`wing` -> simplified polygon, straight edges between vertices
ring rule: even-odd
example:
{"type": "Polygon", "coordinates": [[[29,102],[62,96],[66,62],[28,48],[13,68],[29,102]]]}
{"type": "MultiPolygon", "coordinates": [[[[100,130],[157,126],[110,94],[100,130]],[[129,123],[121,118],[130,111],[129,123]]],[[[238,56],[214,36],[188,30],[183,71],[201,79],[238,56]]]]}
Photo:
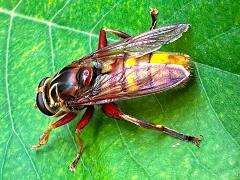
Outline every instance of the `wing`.
{"type": "Polygon", "coordinates": [[[182,82],[188,79],[189,73],[183,66],[174,64],[146,64],[139,66],[134,66],[127,68],[122,69],[116,73],[112,73],[108,74],[100,75],[96,78],[95,82],[91,89],[88,90],[84,93],[72,100],[67,102],[66,103],[68,107],[77,107],[83,105],[103,104],[105,103],[137,97],[154,93],[159,92],[165,91],[172,88],[176,86],[182,82]]]}
{"type": "Polygon", "coordinates": [[[85,63],[89,61],[96,60],[101,60],[105,62],[110,61],[110,62],[116,57],[122,58],[128,56],[135,57],[140,57],[146,54],[150,53],[159,49],[162,45],[170,43],[176,40],[182,36],[182,33],[187,31],[189,27],[189,24],[174,24],[176,25],[171,25],[146,32],[137,36],[131,37],[118,42],[106,47],[101,49],[94,53],[88,56],[81,59],[79,63],[85,63]]]}

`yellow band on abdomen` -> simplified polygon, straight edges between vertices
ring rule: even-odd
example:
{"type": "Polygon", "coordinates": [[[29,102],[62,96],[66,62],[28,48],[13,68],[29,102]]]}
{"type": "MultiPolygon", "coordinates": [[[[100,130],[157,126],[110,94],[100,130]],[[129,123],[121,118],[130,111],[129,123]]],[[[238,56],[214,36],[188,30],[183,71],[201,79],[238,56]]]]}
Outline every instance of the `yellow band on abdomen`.
{"type": "Polygon", "coordinates": [[[150,63],[157,64],[172,64],[183,65],[184,67],[188,67],[189,65],[189,61],[188,63],[189,56],[184,54],[173,53],[169,52],[157,52],[153,53],[150,59],[150,63]]]}
{"type": "Polygon", "coordinates": [[[128,58],[130,59],[126,59],[125,63],[125,67],[129,67],[133,66],[137,64],[137,62],[135,58],[128,58]]]}
{"type": "Polygon", "coordinates": [[[166,63],[170,60],[168,60],[169,53],[153,53],[150,60],[150,63],[164,64],[168,64],[166,63]]]}

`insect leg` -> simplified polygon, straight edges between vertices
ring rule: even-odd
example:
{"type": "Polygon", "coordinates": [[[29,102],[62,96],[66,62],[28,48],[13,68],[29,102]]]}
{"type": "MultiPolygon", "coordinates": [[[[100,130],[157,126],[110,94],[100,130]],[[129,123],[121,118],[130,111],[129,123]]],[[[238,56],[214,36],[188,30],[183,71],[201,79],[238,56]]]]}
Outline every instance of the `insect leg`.
{"type": "Polygon", "coordinates": [[[94,110],[94,106],[88,106],[86,111],[85,112],[83,116],[79,122],[76,127],[75,134],[75,139],[76,143],[80,146],[79,147],[77,154],[75,158],[70,165],[69,168],[70,171],[74,171],[77,164],[80,159],[82,153],[84,148],[84,141],[79,137],[80,135],[81,130],[87,125],[91,118],[93,114],[94,110]]]}
{"type": "Polygon", "coordinates": [[[150,9],[150,13],[152,20],[152,24],[150,28],[150,30],[155,29],[156,28],[157,20],[158,9],[154,8],[152,8],[150,9]]]}
{"type": "Polygon", "coordinates": [[[114,118],[118,119],[122,119],[128,121],[137,125],[144,128],[160,131],[171,136],[181,140],[187,141],[192,143],[199,147],[199,145],[201,141],[202,140],[198,137],[186,135],[182,133],[180,133],[174,130],[162,125],[158,125],[140,120],[125,114],[113,103],[109,103],[107,104],[103,104],[102,107],[103,112],[107,115],[114,118]]]}
{"type": "Polygon", "coordinates": [[[106,36],[106,31],[102,29],[101,28],[99,35],[98,49],[100,49],[106,47],[108,44],[106,36]]]}
{"type": "Polygon", "coordinates": [[[40,137],[39,139],[39,143],[36,145],[32,146],[32,149],[36,149],[46,144],[47,144],[47,143],[49,139],[50,134],[52,131],[54,129],[66,124],[72,120],[77,116],[77,113],[70,112],[68,113],[63,117],[59,120],[57,122],[53,123],[53,120],[58,116],[54,116],[52,120],[50,121],[49,126],[40,137]]]}
{"type": "Polygon", "coordinates": [[[119,31],[107,28],[103,28],[104,31],[115,35],[119,37],[124,39],[127,38],[132,37],[126,33],[119,31]]]}
{"type": "Polygon", "coordinates": [[[98,49],[100,49],[107,46],[108,44],[106,34],[106,32],[108,32],[118,36],[124,39],[130,37],[131,37],[131,36],[123,32],[110,29],[106,28],[102,28],[100,31],[99,36],[98,49]]]}

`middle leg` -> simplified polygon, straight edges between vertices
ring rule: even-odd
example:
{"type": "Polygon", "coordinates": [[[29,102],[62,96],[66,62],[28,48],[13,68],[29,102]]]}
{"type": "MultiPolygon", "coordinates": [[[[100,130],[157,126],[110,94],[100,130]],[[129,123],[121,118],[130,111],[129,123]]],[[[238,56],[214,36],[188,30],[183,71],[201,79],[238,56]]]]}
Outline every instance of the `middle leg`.
{"type": "Polygon", "coordinates": [[[70,171],[74,171],[76,166],[77,165],[79,161],[84,148],[84,141],[79,137],[80,135],[81,130],[86,126],[92,117],[92,116],[94,112],[94,106],[88,106],[83,116],[79,122],[76,127],[75,134],[75,140],[79,147],[77,154],[75,158],[70,165],[69,168],[70,171]]]}

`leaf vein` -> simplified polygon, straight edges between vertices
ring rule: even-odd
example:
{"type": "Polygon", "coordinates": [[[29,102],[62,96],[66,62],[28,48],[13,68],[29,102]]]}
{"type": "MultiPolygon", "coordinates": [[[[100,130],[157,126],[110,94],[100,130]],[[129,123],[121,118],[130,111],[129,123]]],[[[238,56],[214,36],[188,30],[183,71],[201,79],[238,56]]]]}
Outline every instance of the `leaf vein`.
{"type": "Polygon", "coordinates": [[[214,172],[208,167],[204,164],[200,162],[194,152],[188,147],[186,148],[190,151],[197,163],[198,164],[205,170],[209,172],[211,174],[217,178],[218,177],[216,173],[214,172]]]}
{"type": "MultiPolygon", "coordinates": [[[[34,170],[38,179],[40,179],[40,177],[38,173],[35,165],[28,151],[27,150],[25,145],[22,140],[18,134],[15,129],[14,123],[12,115],[11,105],[9,92],[8,73],[8,68],[9,52],[10,42],[12,27],[14,17],[13,14],[10,14],[10,21],[7,34],[6,52],[5,65],[5,78],[6,90],[6,94],[8,105],[8,109],[9,117],[11,124],[12,130],[12,134],[14,133],[17,137],[21,144],[24,150],[27,155],[34,170]]],[[[14,12],[18,6],[19,6],[22,1],[20,0],[15,7],[11,12],[11,13],[15,13],[14,12]]]]}
{"type": "MultiPolygon", "coordinates": [[[[111,12],[112,12],[113,9],[118,6],[121,1],[119,1],[113,5],[110,10],[107,11],[96,23],[90,31],[90,34],[92,34],[93,34],[93,32],[98,25],[99,23],[100,25],[101,21],[103,21],[104,18],[111,12]]],[[[89,44],[90,52],[92,52],[92,44],[91,46],[92,42],[92,36],[90,35],[89,37],[89,44]]]]}
{"type": "Polygon", "coordinates": [[[196,0],[192,0],[190,1],[182,6],[183,7],[179,7],[181,8],[179,9],[173,13],[173,15],[164,21],[163,20],[163,25],[165,23],[176,16],[177,15],[183,14],[182,13],[182,11],[190,5],[194,6],[192,5],[196,4],[192,2],[196,0]]]}
{"type": "MultiPolygon", "coordinates": [[[[52,30],[51,23],[48,27],[49,36],[50,42],[51,58],[52,70],[53,73],[55,73],[55,57],[53,45],[52,30]]],[[[67,126],[68,132],[74,145],[75,145],[75,149],[78,150],[77,145],[71,132],[69,126],[69,124],[67,124],[67,126]]],[[[89,173],[92,179],[93,179],[93,177],[90,170],[88,170],[90,169],[86,167],[83,160],[83,157],[81,157],[81,161],[83,166],[89,173]]],[[[62,7],[61,9],[63,9],[62,7]]],[[[66,4],[65,5],[66,7],[66,4]]]]}
{"type": "Polygon", "coordinates": [[[213,107],[210,99],[207,93],[203,83],[202,79],[200,75],[199,70],[197,63],[195,63],[196,69],[200,82],[201,85],[204,93],[210,106],[210,108],[219,122],[223,129],[231,139],[234,144],[239,148],[240,146],[235,140],[232,136],[227,130],[224,126],[218,115],[213,107]]]}
{"type": "MultiPolygon", "coordinates": [[[[190,151],[194,158],[197,162],[203,169],[208,171],[209,172],[213,175],[217,177],[217,175],[208,168],[207,169],[206,165],[200,162],[194,152],[188,147],[187,146],[188,151],[190,151]]],[[[154,96],[158,104],[159,104],[163,114],[167,119],[169,119],[166,115],[162,105],[154,93],[154,96]]],[[[175,127],[173,125],[170,126],[175,127]]],[[[171,122],[170,124],[172,124],[171,122]]]]}
{"type": "Polygon", "coordinates": [[[7,141],[4,152],[3,160],[1,168],[1,179],[3,179],[3,172],[4,166],[6,161],[7,151],[9,147],[10,140],[11,140],[13,135],[13,131],[12,131],[7,141]]]}
{"type": "MultiPolygon", "coordinates": [[[[11,16],[18,17],[18,18],[27,20],[42,24],[49,25],[47,26],[51,25],[53,27],[60,29],[66,30],[68,31],[77,33],[82,34],[87,36],[91,36],[97,38],[98,38],[98,35],[89,33],[89,32],[84,31],[76,29],[71,27],[65,26],[50,22],[50,21],[38,19],[30,16],[28,16],[21,14],[17,13],[4,9],[0,7],[0,14],[3,13],[1,14],[6,14],[11,16]]],[[[116,40],[109,38],[109,40],[114,41],[116,40]]]]}
{"type": "Polygon", "coordinates": [[[236,27],[229,29],[228,30],[216,35],[209,38],[205,41],[201,42],[196,46],[195,45],[195,49],[201,49],[203,46],[212,41],[225,35],[227,35],[232,32],[240,29],[240,25],[239,27],[236,27]]]}
{"type": "Polygon", "coordinates": [[[240,77],[240,75],[232,72],[228,71],[215,67],[211,66],[207,64],[200,63],[195,61],[191,61],[195,63],[195,64],[199,64],[209,69],[221,72],[222,73],[223,73],[236,76],[239,77],[240,77]]]}
{"type": "Polygon", "coordinates": [[[143,171],[148,177],[148,179],[151,179],[151,176],[147,171],[141,164],[141,163],[138,162],[136,158],[135,159],[129,147],[125,141],[123,135],[119,126],[117,120],[114,119],[115,122],[119,132],[122,143],[126,148],[128,153],[130,157],[143,171]]]}
{"type": "MultiPolygon", "coordinates": [[[[159,105],[162,112],[164,118],[169,119],[166,114],[161,103],[160,102],[157,97],[155,93],[154,96],[153,96],[155,100],[155,102],[156,100],[158,105],[159,105]]],[[[175,180],[177,176],[174,168],[172,168],[174,175],[175,180]]],[[[171,159],[170,162],[172,163],[171,159]]],[[[174,161],[173,160],[173,162],[174,162],[174,161]]]]}
{"type": "Polygon", "coordinates": [[[65,7],[69,4],[70,0],[67,0],[61,9],[58,10],[55,14],[50,20],[51,23],[56,17],[57,16],[62,12],[65,7]]]}

